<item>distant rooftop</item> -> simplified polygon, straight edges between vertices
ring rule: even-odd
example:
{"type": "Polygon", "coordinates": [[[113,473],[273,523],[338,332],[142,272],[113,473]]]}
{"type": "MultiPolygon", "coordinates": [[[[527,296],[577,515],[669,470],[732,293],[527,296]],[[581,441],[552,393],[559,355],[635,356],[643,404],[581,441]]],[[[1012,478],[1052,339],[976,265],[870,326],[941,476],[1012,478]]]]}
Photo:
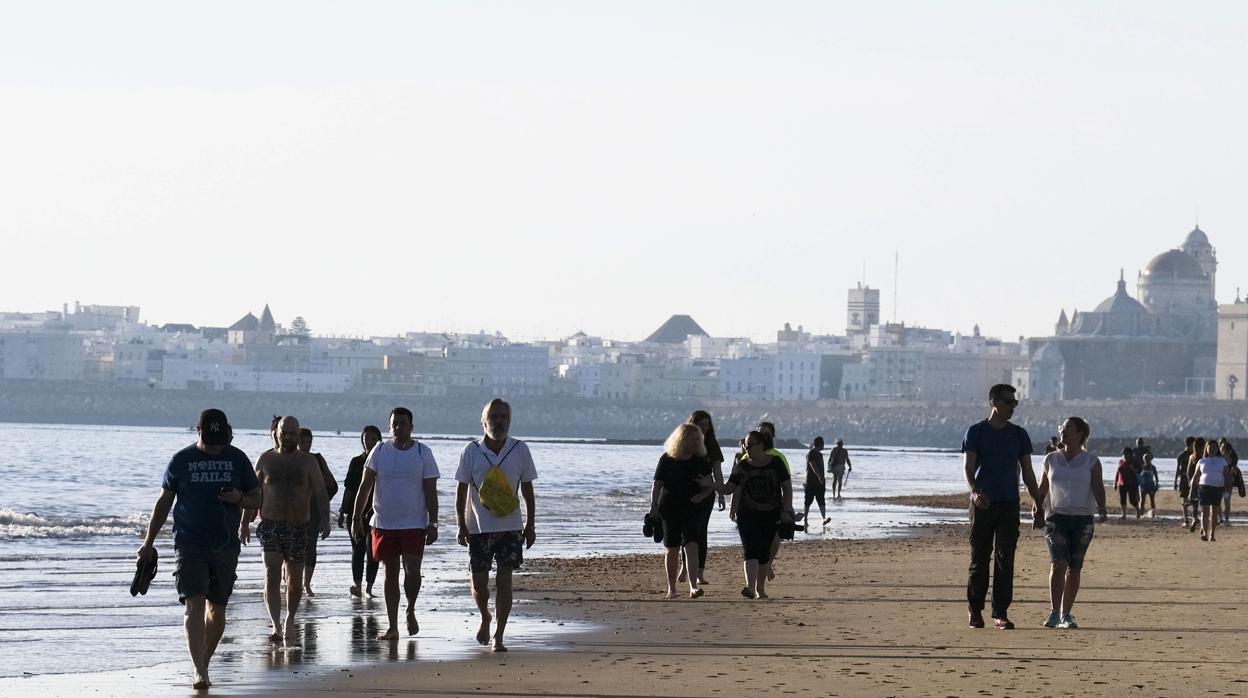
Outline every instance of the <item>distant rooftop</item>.
{"type": "Polygon", "coordinates": [[[644,340],[650,342],[668,344],[681,344],[690,336],[710,336],[688,315],[673,315],[653,333],[644,340]]]}

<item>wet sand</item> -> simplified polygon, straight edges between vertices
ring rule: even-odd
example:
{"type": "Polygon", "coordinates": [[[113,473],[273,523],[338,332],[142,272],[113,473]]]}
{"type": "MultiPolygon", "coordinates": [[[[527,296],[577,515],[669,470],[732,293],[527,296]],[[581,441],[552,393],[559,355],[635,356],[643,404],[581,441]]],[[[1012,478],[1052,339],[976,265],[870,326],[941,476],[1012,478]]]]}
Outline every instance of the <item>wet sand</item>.
{"type": "Polygon", "coordinates": [[[812,541],[784,547],[778,565],[781,576],[769,589],[771,600],[748,601],[739,595],[741,581],[736,549],[712,550],[705,598],[664,600],[659,555],[540,561],[519,584],[518,598],[533,600],[516,612],[596,624],[595,628],[531,646],[517,640],[505,656],[478,649],[470,659],[433,665],[382,666],[303,683],[303,691],[386,695],[735,696],[761,691],[773,695],[914,695],[918,696],[1094,694],[1189,695],[1214,691],[1228,696],[1248,693],[1233,645],[1248,628],[1240,609],[1248,526],[1223,528],[1216,543],[1203,543],[1172,520],[1100,524],[1085,566],[1083,590],[1074,610],[1079,630],[1050,630],[1039,626],[1047,611],[1047,556],[1040,533],[1025,527],[1017,558],[1013,631],[966,628],[965,574],[968,557],[965,525],[933,526],[906,538],[856,541],[812,541]]]}
{"type": "MultiPolygon", "coordinates": [[[[967,510],[969,506],[968,494],[962,492],[957,493],[926,495],[907,495],[870,498],[874,502],[926,508],[967,510]]],[[[1168,488],[1156,492],[1156,516],[1182,516],[1182,510],[1178,493],[1168,488]]],[[[1111,516],[1120,516],[1118,493],[1107,485],[1106,492],[1106,502],[1108,511],[1111,516]]],[[[1232,516],[1236,509],[1248,510],[1248,500],[1234,496],[1232,503],[1232,516]]],[[[1030,513],[1033,500],[1025,493],[1021,493],[1020,510],[1030,513]]],[[[1127,507],[1128,518],[1136,518],[1135,512],[1128,500],[1127,507]]],[[[1148,517],[1147,507],[1144,511],[1144,517],[1148,517]]]]}

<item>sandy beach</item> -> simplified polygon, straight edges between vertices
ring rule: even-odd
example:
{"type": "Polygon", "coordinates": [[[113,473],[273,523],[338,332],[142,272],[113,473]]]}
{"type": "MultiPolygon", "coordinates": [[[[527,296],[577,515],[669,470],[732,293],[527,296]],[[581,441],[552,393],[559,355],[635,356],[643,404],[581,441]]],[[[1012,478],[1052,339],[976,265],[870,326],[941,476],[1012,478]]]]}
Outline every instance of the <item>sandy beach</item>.
{"type": "Polygon", "coordinates": [[[1100,524],[1086,562],[1082,592],[1074,610],[1079,630],[1051,630],[1039,626],[1047,610],[1047,555],[1040,532],[1025,526],[1018,550],[1012,631],[966,628],[965,573],[968,560],[965,525],[932,526],[901,538],[859,541],[811,541],[785,545],[777,564],[781,576],[769,588],[772,599],[749,601],[740,596],[738,549],[712,550],[705,598],[665,600],[657,545],[654,555],[540,561],[519,582],[517,613],[592,623],[595,629],[558,638],[538,651],[516,643],[506,655],[482,652],[466,660],[432,665],[378,666],[303,683],[301,691],[374,695],[736,696],[754,694],[924,696],[1093,694],[1189,695],[1211,692],[1233,696],[1248,693],[1233,644],[1248,628],[1240,612],[1248,526],[1222,528],[1216,543],[1203,543],[1172,519],[1100,524]]]}
{"type": "MultiPolygon", "coordinates": [[[[464,578],[463,597],[430,602],[422,611],[422,635],[390,646],[375,641],[380,601],[352,605],[356,610],[308,624],[302,653],[265,653],[259,639],[228,629],[223,646],[237,648],[214,669],[212,695],[660,696],[823,695],[855,696],[1086,695],[1248,695],[1234,644],[1248,628],[1239,610],[1248,550],[1248,523],[1220,528],[1217,543],[1203,543],[1171,517],[1100,523],[1086,562],[1082,592],[1074,610],[1079,630],[1045,629],[1048,560],[1041,533],[1024,524],[1017,556],[1013,631],[966,628],[965,578],[969,555],[966,524],[916,525],[891,538],[850,540],[805,538],[784,545],[767,601],[743,599],[738,546],[712,549],[704,598],[665,600],[659,545],[652,554],[530,559],[518,577],[509,653],[494,654],[474,643],[475,621],[464,578]]],[[[183,647],[170,644],[166,664],[146,669],[0,680],[3,695],[199,695],[187,687],[183,647]]],[[[962,504],[963,494],[922,497],[910,503],[949,508],[962,504]]],[[[1167,491],[1158,501],[1163,513],[1178,503],[1167,491]]]]}

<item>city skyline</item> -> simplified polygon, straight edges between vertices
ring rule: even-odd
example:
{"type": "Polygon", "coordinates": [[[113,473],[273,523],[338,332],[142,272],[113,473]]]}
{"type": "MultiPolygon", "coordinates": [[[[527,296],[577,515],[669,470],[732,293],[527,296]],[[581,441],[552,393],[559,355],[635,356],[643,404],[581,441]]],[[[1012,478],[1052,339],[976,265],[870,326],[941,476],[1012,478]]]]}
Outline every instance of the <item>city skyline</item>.
{"type": "Polygon", "coordinates": [[[110,4],[69,2],[11,7],[0,25],[0,93],[11,108],[0,114],[1,235],[9,264],[0,286],[7,310],[59,310],[63,303],[140,304],[145,320],[223,326],[269,302],[287,323],[302,314],[318,335],[386,336],[421,328],[466,332],[494,328],[517,341],[585,333],[640,340],[672,314],[690,314],[712,335],[770,340],[785,321],[814,333],[843,334],[846,292],[861,280],[881,290],[883,318],[967,334],[976,326],[1001,339],[1049,335],[1060,310],[1089,309],[1112,294],[1121,268],[1130,284],[1157,251],[1176,247],[1198,221],[1219,252],[1218,303],[1229,303],[1248,281],[1248,210],[1241,204],[1248,159],[1247,104],[1235,66],[1248,64],[1248,8],[1237,4],[1069,3],[1028,9],[985,2],[762,5],[641,3],[616,8],[573,3],[339,6],[307,3],[221,4],[210,13],[149,2],[110,4]]]}

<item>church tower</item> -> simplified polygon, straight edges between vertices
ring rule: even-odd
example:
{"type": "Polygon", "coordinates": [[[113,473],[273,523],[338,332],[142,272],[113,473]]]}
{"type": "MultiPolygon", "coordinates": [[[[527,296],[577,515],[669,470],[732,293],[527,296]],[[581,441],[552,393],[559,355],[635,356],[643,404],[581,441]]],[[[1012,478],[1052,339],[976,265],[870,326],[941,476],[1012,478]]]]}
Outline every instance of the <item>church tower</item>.
{"type": "Polygon", "coordinates": [[[1197,225],[1187,236],[1180,248],[1194,258],[1209,278],[1210,296],[1216,298],[1216,270],[1217,266],[1216,251],[1209,241],[1207,235],[1197,225]]]}

